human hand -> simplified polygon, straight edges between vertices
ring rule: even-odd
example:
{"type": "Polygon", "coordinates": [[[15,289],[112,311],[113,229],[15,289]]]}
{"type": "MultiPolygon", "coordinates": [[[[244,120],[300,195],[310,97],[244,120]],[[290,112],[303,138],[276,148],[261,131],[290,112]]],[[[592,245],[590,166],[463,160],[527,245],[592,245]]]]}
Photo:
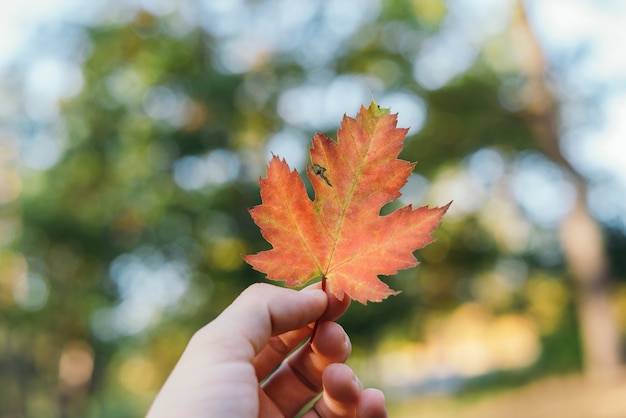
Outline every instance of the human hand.
{"type": "Polygon", "coordinates": [[[292,417],[321,392],[322,396],[303,417],[342,417],[376,418],[387,417],[383,393],[376,389],[363,389],[351,369],[344,364],[350,354],[351,346],[347,335],[341,327],[333,321],[344,313],[350,303],[348,297],[342,302],[315,287],[297,291],[264,284],[255,284],[246,289],[224,312],[194,335],[178,363],[148,412],[148,418],[169,417],[292,417]],[[303,345],[289,355],[312,331],[312,322],[321,317],[314,343],[303,345]]]}

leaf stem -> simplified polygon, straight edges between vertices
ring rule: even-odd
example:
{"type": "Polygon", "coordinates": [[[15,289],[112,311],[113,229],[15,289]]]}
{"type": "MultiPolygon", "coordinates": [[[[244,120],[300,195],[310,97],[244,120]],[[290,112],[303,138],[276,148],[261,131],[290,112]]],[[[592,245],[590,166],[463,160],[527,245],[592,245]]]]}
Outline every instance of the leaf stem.
{"type": "MultiPolygon", "coordinates": [[[[317,332],[317,331],[320,321],[321,318],[318,318],[315,322],[314,326],[309,342],[310,345],[312,345],[315,336],[317,332]]],[[[326,279],[325,275],[322,275],[321,286],[322,290],[326,293],[326,279]]]]}

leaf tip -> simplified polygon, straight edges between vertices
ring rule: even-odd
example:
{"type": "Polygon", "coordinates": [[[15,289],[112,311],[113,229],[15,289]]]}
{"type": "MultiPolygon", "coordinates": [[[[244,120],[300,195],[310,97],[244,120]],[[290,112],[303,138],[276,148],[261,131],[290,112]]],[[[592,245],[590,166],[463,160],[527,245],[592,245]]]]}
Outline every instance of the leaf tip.
{"type": "Polygon", "coordinates": [[[390,112],[390,108],[383,108],[373,99],[370,103],[369,107],[367,109],[368,112],[378,117],[386,114],[390,112]]]}

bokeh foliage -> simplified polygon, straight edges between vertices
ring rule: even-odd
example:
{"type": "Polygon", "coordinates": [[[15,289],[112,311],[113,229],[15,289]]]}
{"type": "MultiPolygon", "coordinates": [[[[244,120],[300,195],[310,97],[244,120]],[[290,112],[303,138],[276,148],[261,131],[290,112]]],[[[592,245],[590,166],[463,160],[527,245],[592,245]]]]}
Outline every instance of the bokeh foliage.
{"type": "MultiPolygon", "coordinates": [[[[219,22],[182,23],[178,10],[161,16],[137,9],[125,23],[103,23],[82,29],[90,49],[82,66],[83,88],[77,96],[63,102],[58,130],[66,142],[61,159],[45,172],[21,167],[23,189],[18,199],[0,206],[0,219],[18,230],[0,251],[0,415],[9,417],[62,416],[120,417],[141,415],[178,358],[190,335],[222,310],[246,285],[264,279],[242,262],[240,255],[267,248],[246,210],[259,202],[257,179],[263,172],[273,135],[282,131],[299,133],[291,141],[300,147],[318,128],[333,136],[340,118],[316,128],[306,121],[307,115],[344,98],[314,94],[289,101],[285,98],[304,85],[329,85],[338,80],[360,80],[382,106],[394,109],[392,96],[424,103],[425,123],[408,137],[402,157],[416,162],[421,186],[417,204],[442,205],[452,198],[460,209],[447,216],[436,236],[439,241],[419,253],[422,265],[389,279],[391,287],[404,293],[380,304],[353,306],[341,321],[352,338],[361,363],[385,344],[424,340],[429,322],[465,303],[476,303],[492,315],[522,314],[536,322],[544,353],[528,373],[572,371],[581,366],[573,297],[552,227],[535,224],[519,207],[509,189],[511,171],[520,157],[539,155],[533,134],[506,97],[522,77],[513,69],[494,68],[487,50],[480,50],[473,64],[439,88],[425,88],[415,77],[416,60],[426,41],[439,32],[447,14],[444,2],[388,0],[355,24],[354,30],[332,35],[329,6],[317,5],[312,18],[279,34],[304,40],[285,48],[272,48],[235,68],[226,58],[245,46],[206,27],[219,22]],[[502,167],[476,180],[482,186],[455,195],[475,173],[471,167],[495,160],[502,167]],[[40,306],[27,304],[38,284],[46,299],[40,306]],[[12,295],[19,279],[28,283],[21,304],[12,295]],[[300,126],[284,115],[303,112],[300,126]]],[[[280,9],[282,3],[268,0],[241,5],[251,24],[271,25],[248,16],[263,7],[280,9]]],[[[623,234],[615,232],[621,245],[612,247],[614,260],[624,251],[623,234]]],[[[357,107],[342,110],[354,116],[357,107]]]]}

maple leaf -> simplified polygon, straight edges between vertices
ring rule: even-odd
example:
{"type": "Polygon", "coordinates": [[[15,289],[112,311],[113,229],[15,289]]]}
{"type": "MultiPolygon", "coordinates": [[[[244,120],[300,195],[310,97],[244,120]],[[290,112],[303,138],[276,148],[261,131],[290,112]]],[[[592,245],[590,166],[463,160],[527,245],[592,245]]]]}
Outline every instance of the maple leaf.
{"type": "Polygon", "coordinates": [[[250,210],[251,215],[266,240],[272,245],[272,249],[243,257],[253,268],[267,274],[268,279],[284,281],[290,287],[302,286],[313,278],[321,276],[328,285],[328,290],[342,301],[344,294],[359,302],[378,301],[397,293],[379,279],[377,275],[391,275],[418,264],[413,252],[435,240],[431,236],[450,204],[434,208],[405,206],[385,216],[380,216],[381,207],[401,196],[400,190],[412,172],[415,164],[398,159],[408,129],[396,128],[397,116],[371,102],[367,109],[362,106],[356,118],[344,117],[335,141],[319,133],[313,137],[310,155],[312,164],[307,169],[307,176],[313,187],[315,198],[310,200],[298,171],[290,169],[285,160],[275,156],[270,160],[266,177],[259,179],[262,203],[250,210]]]}

